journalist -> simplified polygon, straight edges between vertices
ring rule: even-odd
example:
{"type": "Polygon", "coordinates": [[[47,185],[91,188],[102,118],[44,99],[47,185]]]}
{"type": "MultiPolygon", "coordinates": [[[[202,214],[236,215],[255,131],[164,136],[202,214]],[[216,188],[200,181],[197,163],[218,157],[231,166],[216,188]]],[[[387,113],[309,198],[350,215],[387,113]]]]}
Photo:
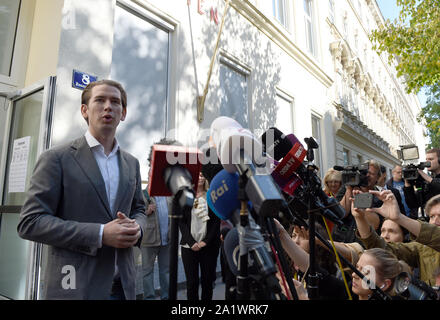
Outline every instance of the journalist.
{"type": "MultiPolygon", "coordinates": [[[[335,197],[346,211],[346,215],[343,220],[344,226],[335,226],[332,232],[333,238],[335,241],[352,243],[356,240],[355,233],[355,223],[351,213],[351,200],[353,196],[353,190],[360,190],[363,192],[367,192],[370,190],[377,190],[375,186],[381,174],[380,165],[374,160],[370,160],[368,163],[368,170],[363,178],[364,182],[362,185],[354,187],[349,185],[345,185],[341,187],[335,197]]],[[[366,218],[376,231],[380,228],[381,222],[379,215],[373,212],[367,214],[366,218]]],[[[376,202],[376,206],[380,206],[380,203],[376,202]]]]}
{"type": "Polygon", "coordinates": [[[417,197],[414,186],[410,181],[405,179],[405,186],[404,190],[405,198],[409,208],[414,209],[423,208],[428,200],[434,196],[440,194],[440,148],[434,148],[426,151],[426,161],[430,161],[431,165],[429,168],[427,168],[431,175],[426,174],[423,170],[418,169],[420,185],[416,183],[416,187],[420,190],[419,197],[417,197]]]}
{"type": "MultiPolygon", "coordinates": [[[[355,219],[358,231],[357,235],[361,240],[367,249],[376,247],[385,249],[395,254],[397,258],[405,261],[411,267],[420,269],[420,279],[431,286],[435,285],[434,271],[440,264],[440,195],[431,198],[427,203],[425,208],[426,212],[429,217],[429,223],[412,219],[401,213],[394,194],[389,190],[385,190],[381,192],[375,191],[369,191],[378,197],[384,203],[380,208],[376,208],[363,210],[357,209],[352,205],[352,213],[355,219]],[[407,229],[412,235],[414,241],[407,243],[388,243],[373,230],[366,218],[366,212],[375,212],[407,229]]],[[[355,194],[360,191],[354,191],[355,194]]]]}

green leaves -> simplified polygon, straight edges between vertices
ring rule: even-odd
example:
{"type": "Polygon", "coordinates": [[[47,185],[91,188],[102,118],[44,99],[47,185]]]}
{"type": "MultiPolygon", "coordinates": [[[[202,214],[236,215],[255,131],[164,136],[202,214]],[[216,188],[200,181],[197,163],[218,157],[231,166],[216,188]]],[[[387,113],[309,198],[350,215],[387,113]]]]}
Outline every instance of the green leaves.
{"type": "Polygon", "coordinates": [[[399,58],[400,61],[397,66],[397,70],[399,74],[408,76],[406,83],[409,92],[418,92],[422,87],[433,85],[439,81],[440,67],[440,0],[397,0],[397,2],[402,8],[398,19],[391,22],[388,19],[384,28],[372,32],[370,38],[379,54],[386,52],[389,54],[390,59],[399,58]]]}
{"type": "Polygon", "coordinates": [[[416,93],[423,88],[427,89],[429,93],[427,104],[421,111],[417,120],[426,124],[426,134],[431,140],[428,148],[440,147],[440,0],[396,0],[401,9],[399,16],[396,20],[392,21],[387,20],[384,28],[372,32],[370,38],[374,45],[374,49],[380,54],[386,52],[389,56],[389,64],[396,58],[398,62],[396,69],[398,77],[404,76],[408,93],[416,93]]]}

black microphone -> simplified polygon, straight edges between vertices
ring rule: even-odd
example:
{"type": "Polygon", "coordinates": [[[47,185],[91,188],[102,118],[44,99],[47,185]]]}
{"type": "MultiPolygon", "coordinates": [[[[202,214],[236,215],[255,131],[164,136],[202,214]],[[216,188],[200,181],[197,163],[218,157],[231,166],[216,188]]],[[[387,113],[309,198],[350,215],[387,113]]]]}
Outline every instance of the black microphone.
{"type": "Polygon", "coordinates": [[[262,238],[261,233],[247,230],[246,231],[240,230],[240,232],[246,232],[243,238],[239,236],[238,226],[230,230],[226,236],[224,242],[224,249],[228,265],[235,276],[239,276],[240,274],[239,269],[240,257],[243,253],[242,248],[250,243],[255,242],[250,248],[245,248],[249,254],[250,258],[248,262],[249,266],[249,273],[251,276],[260,277],[264,280],[270,292],[277,294],[281,294],[281,288],[278,280],[275,276],[277,270],[268,251],[265,246],[262,238]],[[244,238],[246,244],[241,244],[239,240],[244,238]]]}
{"type": "Polygon", "coordinates": [[[318,207],[318,209],[330,209],[328,210],[321,210],[322,214],[331,221],[339,225],[343,225],[342,219],[345,217],[345,211],[336,200],[336,199],[328,197],[321,188],[321,180],[314,171],[309,170],[303,163],[307,151],[299,141],[294,134],[285,135],[278,129],[274,127],[270,127],[263,135],[265,138],[262,137],[263,144],[267,150],[273,150],[274,154],[281,155],[282,161],[276,166],[272,175],[276,174],[277,178],[273,180],[280,181],[292,179],[293,174],[296,173],[304,181],[310,178],[316,187],[314,191],[319,200],[314,205],[318,207]],[[274,137],[269,140],[268,137],[274,137]],[[267,145],[268,143],[272,143],[272,145],[267,145]]]}

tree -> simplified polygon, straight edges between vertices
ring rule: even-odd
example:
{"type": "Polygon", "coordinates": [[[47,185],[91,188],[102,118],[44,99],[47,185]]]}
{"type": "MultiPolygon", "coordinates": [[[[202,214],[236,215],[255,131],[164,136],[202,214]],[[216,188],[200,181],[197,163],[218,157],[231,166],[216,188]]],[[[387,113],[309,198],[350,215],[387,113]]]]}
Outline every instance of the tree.
{"type": "Polygon", "coordinates": [[[379,53],[387,52],[390,65],[397,59],[397,75],[405,77],[408,92],[417,92],[423,87],[437,84],[440,80],[440,0],[397,0],[397,4],[402,7],[398,18],[392,22],[387,20],[384,28],[379,29],[372,32],[371,37],[374,47],[379,53]]]}
{"type": "Polygon", "coordinates": [[[396,0],[401,9],[398,18],[393,21],[387,20],[383,28],[373,31],[370,37],[378,53],[388,53],[389,64],[393,65],[397,60],[397,77],[404,77],[408,93],[416,93],[424,87],[429,95],[426,106],[422,110],[418,117],[418,121],[426,123],[428,135],[431,141],[429,147],[439,146],[440,130],[439,116],[440,108],[440,0],[396,0]]]}
{"type": "Polygon", "coordinates": [[[418,117],[418,122],[425,122],[427,127],[427,134],[430,138],[430,142],[427,147],[428,149],[435,148],[440,148],[440,83],[430,87],[430,93],[428,97],[426,106],[423,107],[418,117]]]}

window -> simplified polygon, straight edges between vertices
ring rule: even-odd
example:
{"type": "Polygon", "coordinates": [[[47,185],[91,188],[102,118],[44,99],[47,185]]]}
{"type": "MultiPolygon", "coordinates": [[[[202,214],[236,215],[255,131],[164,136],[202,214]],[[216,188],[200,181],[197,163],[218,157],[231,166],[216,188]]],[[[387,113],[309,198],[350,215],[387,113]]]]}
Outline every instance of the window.
{"type": "MultiPolygon", "coordinates": [[[[141,163],[147,163],[148,152],[144,152],[154,143],[165,137],[170,125],[169,95],[170,43],[171,26],[165,27],[165,21],[152,20],[158,18],[138,6],[127,6],[118,2],[115,11],[115,18],[114,39],[110,78],[120,81],[126,89],[129,99],[129,108],[126,120],[117,137],[120,143],[126,147],[128,151],[137,157],[141,163]]],[[[141,177],[148,177],[148,166],[141,166],[141,177]]]]}
{"type": "Polygon", "coordinates": [[[346,166],[350,165],[350,153],[348,149],[344,148],[343,149],[343,165],[346,166]]]}
{"type": "Polygon", "coordinates": [[[230,59],[224,56],[220,56],[220,69],[219,73],[220,77],[220,99],[219,103],[220,107],[220,115],[230,117],[234,119],[238,122],[245,128],[249,128],[250,127],[248,112],[248,88],[247,79],[249,72],[245,69],[230,59]]]}
{"type": "Polygon", "coordinates": [[[289,25],[288,4],[285,0],[272,0],[273,15],[277,21],[278,20],[286,29],[289,29],[289,25]]]}
{"type": "Polygon", "coordinates": [[[313,20],[312,4],[312,0],[303,0],[304,8],[305,29],[306,39],[306,44],[307,48],[311,54],[315,56],[316,54],[314,35],[313,20]]]}
{"type": "Polygon", "coordinates": [[[289,134],[294,132],[293,118],[293,99],[287,95],[281,92],[277,92],[276,103],[277,110],[276,117],[276,122],[275,126],[285,134],[289,134]]]}
{"type": "MultiPolygon", "coordinates": [[[[319,167],[317,168],[322,168],[322,156],[321,151],[322,147],[321,130],[320,124],[321,124],[320,118],[316,117],[317,116],[312,115],[312,135],[318,144],[319,148],[314,150],[314,157],[315,155],[314,163],[319,167]]],[[[318,171],[320,172],[321,178],[323,178],[323,174],[322,170],[318,171]]]]}
{"type": "Polygon", "coordinates": [[[2,48],[0,51],[0,74],[4,75],[9,77],[11,75],[12,59],[13,58],[16,33],[18,19],[21,1],[13,0],[0,0],[0,41],[2,48]]]}
{"type": "Polygon", "coordinates": [[[363,157],[361,155],[357,155],[357,158],[358,164],[362,164],[363,162],[363,157]]]}
{"type": "Polygon", "coordinates": [[[334,0],[329,0],[329,18],[332,23],[335,23],[335,15],[334,0]]]}
{"type": "Polygon", "coordinates": [[[347,13],[346,13],[343,19],[343,33],[344,33],[343,35],[346,40],[348,37],[348,20],[347,13]]]}

